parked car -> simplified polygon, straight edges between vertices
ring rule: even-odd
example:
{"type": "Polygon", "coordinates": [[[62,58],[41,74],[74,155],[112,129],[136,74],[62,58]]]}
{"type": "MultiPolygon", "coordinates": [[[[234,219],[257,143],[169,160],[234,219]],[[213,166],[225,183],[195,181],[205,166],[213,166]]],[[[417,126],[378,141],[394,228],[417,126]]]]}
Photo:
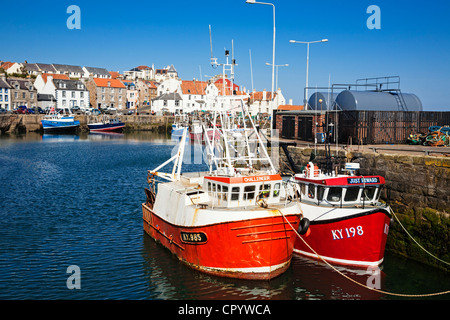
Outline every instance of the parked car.
{"type": "Polygon", "coordinates": [[[108,114],[115,114],[117,111],[117,109],[113,107],[108,107],[105,109],[105,113],[108,114]]]}
{"type": "Polygon", "coordinates": [[[20,106],[15,109],[14,109],[13,113],[18,114],[28,114],[29,112],[29,111],[26,106],[20,106]]]}
{"type": "Polygon", "coordinates": [[[31,107],[33,108],[29,108],[28,110],[30,113],[39,114],[43,114],[45,113],[43,109],[40,107],[31,107]]]}

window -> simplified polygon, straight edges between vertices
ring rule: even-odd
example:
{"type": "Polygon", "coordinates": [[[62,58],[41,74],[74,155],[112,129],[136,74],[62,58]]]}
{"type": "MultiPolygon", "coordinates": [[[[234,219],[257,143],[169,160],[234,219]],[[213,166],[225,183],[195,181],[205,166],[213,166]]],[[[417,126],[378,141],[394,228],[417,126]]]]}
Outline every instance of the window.
{"type": "Polygon", "coordinates": [[[26,96],[25,92],[22,92],[22,99],[25,99],[26,97],[26,96]]]}
{"type": "Polygon", "coordinates": [[[105,95],[102,95],[102,101],[105,101],[105,95]]]}
{"type": "Polygon", "coordinates": [[[316,198],[315,197],[315,187],[317,187],[313,184],[309,184],[308,187],[308,197],[312,199],[316,198]]]}
{"type": "Polygon", "coordinates": [[[74,98],[75,98],[75,91],[72,91],[71,93],[71,97],[74,98]]]}
{"type": "Polygon", "coordinates": [[[281,185],[280,183],[276,183],[274,186],[273,191],[273,197],[278,197],[280,194],[280,189],[281,185]]]}
{"type": "Polygon", "coordinates": [[[264,198],[268,198],[270,194],[270,184],[264,184],[266,185],[261,185],[259,189],[260,193],[259,191],[259,197],[264,198]]]}
{"type": "Polygon", "coordinates": [[[3,101],[3,95],[0,95],[0,101],[3,101]]]}
{"type": "Polygon", "coordinates": [[[306,196],[306,185],[304,183],[300,183],[299,185],[301,194],[302,196],[306,196]]]}
{"type": "Polygon", "coordinates": [[[84,93],[82,90],[80,93],[80,98],[84,98],[84,93]]]}
{"type": "Polygon", "coordinates": [[[365,188],[364,187],[362,196],[364,199],[364,201],[372,201],[374,199],[375,193],[377,189],[377,187],[373,186],[369,186],[365,188]]]}
{"type": "Polygon", "coordinates": [[[330,187],[328,191],[327,201],[336,202],[337,202],[341,200],[342,192],[342,188],[340,187],[330,187]]]}
{"type": "Polygon", "coordinates": [[[66,91],[62,91],[62,97],[66,97],[66,91]]]}
{"type": "Polygon", "coordinates": [[[219,184],[218,183],[217,188],[218,198],[221,199],[222,199],[222,186],[219,184]]]}
{"type": "Polygon", "coordinates": [[[344,199],[344,201],[353,202],[351,201],[356,201],[358,198],[358,196],[360,188],[358,187],[349,187],[348,189],[347,187],[346,193],[344,199]]]}
{"type": "Polygon", "coordinates": [[[208,190],[208,192],[211,192],[212,188],[211,187],[211,182],[208,182],[207,186],[208,190]]]}
{"type": "Polygon", "coordinates": [[[240,188],[238,187],[233,187],[232,189],[231,200],[239,200],[240,188]]]}
{"type": "Polygon", "coordinates": [[[254,199],[255,195],[255,191],[256,187],[254,186],[247,186],[245,187],[244,188],[244,192],[243,199],[246,200],[250,200],[254,199]]]}
{"type": "Polygon", "coordinates": [[[223,196],[223,200],[227,201],[228,197],[228,188],[227,186],[223,186],[222,188],[223,196]]]}
{"type": "Polygon", "coordinates": [[[30,99],[34,99],[34,93],[32,92],[30,92],[30,99]]]}
{"type": "Polygon", "coordinates": [[[317,198],[318,200],[322,200],[323,198],[324,193],[325,189],[323,186],[317,186],[317,198]]]}
{"type": "Polygon", "coordinates": [[[14,96],[17,100],[18,96],[18,92],[15,92],[14,95],[14,96]]]}

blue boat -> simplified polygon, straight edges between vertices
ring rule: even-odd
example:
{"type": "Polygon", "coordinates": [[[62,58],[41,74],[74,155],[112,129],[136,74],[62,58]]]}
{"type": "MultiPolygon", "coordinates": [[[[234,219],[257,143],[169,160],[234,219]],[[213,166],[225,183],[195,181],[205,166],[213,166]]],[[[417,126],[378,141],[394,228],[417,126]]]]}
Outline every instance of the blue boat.
{"type": "Polygon", "coordinates": [[[94,123],[92,123],[88,124],[89,130],[93,132],[107,132],[120,131],[125,127],[125,123],[121,121],[117,118],[113,119],[106,119],[106,118],[101,121],[94,123]]]}
{"type": "Polygon", "coordinates": [[[44,132],[73,132],[80,127],[80,121],[74,119],[74,116],[64,116],[60,114],[47,114],[41,122],[44,132]]]}

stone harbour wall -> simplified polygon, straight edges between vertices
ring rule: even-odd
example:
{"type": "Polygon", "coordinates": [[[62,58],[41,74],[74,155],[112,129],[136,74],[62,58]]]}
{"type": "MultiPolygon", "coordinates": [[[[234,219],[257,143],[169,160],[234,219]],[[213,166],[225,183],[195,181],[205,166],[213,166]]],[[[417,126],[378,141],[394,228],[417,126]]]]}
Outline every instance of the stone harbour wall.
{"type": "MultiPolygon", "coordinates": [[[[440,259],[450,263],[450,157],[403,154],[386,154],[371,152],[348,152],[344,150],[335,151],[331,150],[332,157],[340,162],[342,166],[347,162],[360,162],[360,175],[379,175],[385,178],[387,187],[381,199],[389,203],[400,223],[395,218],[388,239],[386,247],[387,251],[444,269],[450,270],[449,265],[443,263],[432,257],[419,247],[403,229],[402,224],[413,238],[428,251],[440,259]]],[[[314,148],[288,147],[288,150],[298,169],[307,164],[314,152],[314,148]]],[[[280,165],[282,171],[290,171],[289,162],[280,147],[280,165]]],[[[317,150],[317,159],[324,155],[324,150],[317,150]]]]}
{"type": "MultiPolygon", "coordinates": [[[[170,132],[172,124],[174,120],[173,116],[136,115],[135,115],[120,115],[118,118],[125,122],[125,131],[143,131],[166,132],[170,132]]],[[[7,114],[3,115],[0,115],[0,134],[14,134],[30,132],[34,132],[42,130],[40,121],[44,118],[44,115],[33,115],[11,114],[7,114]]],[[[102,116],[75,115],[75,120],[80,120],[80,131],[88,131],[87,123],[89,123],[98,121],[102,116]]]]}

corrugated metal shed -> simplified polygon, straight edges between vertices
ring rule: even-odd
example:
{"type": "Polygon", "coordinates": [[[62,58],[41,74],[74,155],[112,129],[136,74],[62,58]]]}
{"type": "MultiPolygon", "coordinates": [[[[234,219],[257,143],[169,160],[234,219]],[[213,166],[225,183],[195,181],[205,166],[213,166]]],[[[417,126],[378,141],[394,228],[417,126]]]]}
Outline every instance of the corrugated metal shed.
{"type": "Polygon", "coordinates": [[[378,111],[422,111],[423,109],[421,101],[416,95],[408,93],[402,93],[401,96],[399,94],[390,92],[366,91],[359,91],[343,90],[336,98],[336,102],[342,110],[355,110],[378,111]],[[405,104],[405,108],[401,107],[405,104]]]}

